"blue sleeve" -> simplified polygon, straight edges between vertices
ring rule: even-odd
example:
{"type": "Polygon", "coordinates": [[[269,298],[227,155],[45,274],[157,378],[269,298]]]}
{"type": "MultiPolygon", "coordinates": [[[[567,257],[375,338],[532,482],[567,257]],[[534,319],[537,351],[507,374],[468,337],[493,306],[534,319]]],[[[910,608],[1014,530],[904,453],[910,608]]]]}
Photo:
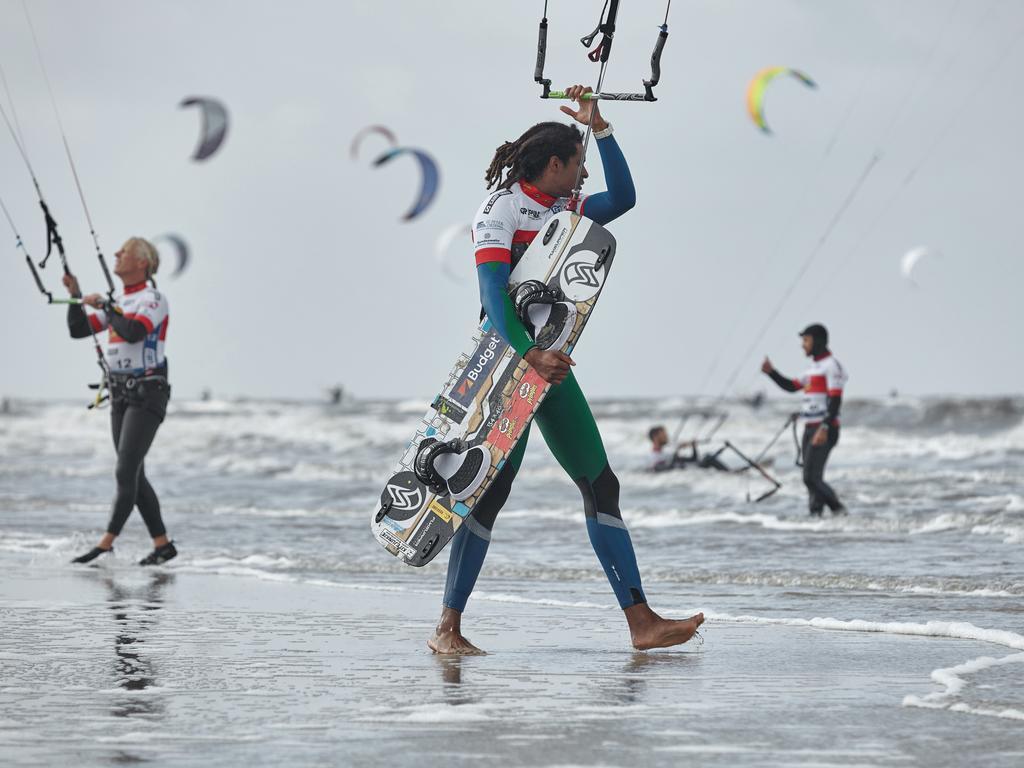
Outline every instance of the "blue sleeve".
{"type": "Polygon", "coordinates": [[[635,206],[636,200],[635,189],[627,163],[614,137],[610,136],[596,140],[602,163],[608,190],[586,197],[581,208],[581,214],[602,225],[607,224],[635,206]]]}
{"type": "Polygon", "coordinates": [[[507,292],[511,268],[510,264],[502,262],[486,262],[477,267],[481,300],[485,314],[491,321],[497,331],[521,357],[525,357],[526,352],[535,345],[532,339],[516,313],[514,306],[507,292]]]}

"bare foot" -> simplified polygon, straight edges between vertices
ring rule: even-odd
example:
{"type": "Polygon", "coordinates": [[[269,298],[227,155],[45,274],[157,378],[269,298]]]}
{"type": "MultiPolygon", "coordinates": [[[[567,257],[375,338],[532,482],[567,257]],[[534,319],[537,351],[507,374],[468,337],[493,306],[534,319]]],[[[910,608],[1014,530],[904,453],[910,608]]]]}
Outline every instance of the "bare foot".
{"type": "Polygon", "coordinates": [[[451,655],[486,655],[486,652],[474,645],[459,632],[445,631],[438,628],[433,635],[427,642],[428,647],[436,654],[451,655]]]}
{"type": "Polygon", "coordinates": [[[448,655],[486,655],[485,651],[475,646],[461,634],[461,613],[451,608],[446,607],[432,637],[428,639],[427,645],[434,653],[448,655]]]}
{"type": "Polygon", "coordinates": [[[704,621],[703,612],[684,620],[671,620],[662,618],[648,607],[645,602],[625,609],[625,613],[630,629],[633,647],[638,650],[646,650],[654,648],[669,647],[685,643],[691,639],[704,621]]]}

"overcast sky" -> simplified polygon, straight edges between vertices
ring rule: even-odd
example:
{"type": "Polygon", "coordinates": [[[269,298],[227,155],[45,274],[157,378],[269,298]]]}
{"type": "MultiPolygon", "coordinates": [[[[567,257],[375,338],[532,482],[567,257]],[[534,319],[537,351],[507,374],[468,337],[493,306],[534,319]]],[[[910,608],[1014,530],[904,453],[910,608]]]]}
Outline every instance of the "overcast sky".
{"type": "MultiPolygon", "coordinates": [[[[888,392],[990,394],[1023,390],[1021,216],[1024,3],[1017,0],[675,0],[657,102],[605,106],[637,185],[638,206],[609,227],[619,242],[613,275],[575,357],[583,389],[595,396],[665,395],[748,391],[766,384],[756,371],[765,352],[789,375],[803,368],[796,331],[814,320],[829,325],[834,351],[850,372],[850,397],[888,392]],[[779,80],[767,98],[774,136],[761,135],[744,114],[745,84],[768,64],[798,67],[818,81],[818,90],[779,80]],[[919,245],[942,254],[920,262],[913,285],[898,272],[901,255],[919,245]]],[[[30,0],[29,5],[92,214],[108,259],[127,236],[180,232],[193,247],[193,265],[181,278],[160,280],[172,307],[167,348],[176,395],[190,398],[208,386],[216,395],[315,397],[334,382],[363,397],[432,396],[474,326],[478,302],[469,243],[452,257],[461,285],[440,271],[432,249],[442,228],[471,219],[485,193],[482,179],[495,147],[539,120],[559,119],[558,102],[543,102],[532,79],[540,2],[371,0],[366,2],[88,1],[30,0]],[[429,149],[443,169],[435,205],[413,223],[399,221],[417,193],[418,172],[410,159],[377,169],[347,157],[351,136],[371,122],[389,125],[404,144],[429,149]],[[198,136],[198,114],[176,106],[187,95],[215,95],[231,109],[231,126],[222,152],[203,164],[188,160],[198,136]]],[[[90,343],[67,338],[63,309],[45,306],[6,230],[0,276],[5,298],[0,396],[78,397],[96,370],[90,343]]],[[[102,281],[19,0],[0,0],[0,55],[40,183],[62,227],[72,267],[87,290],[101,290],[102,281]]],[[[547,74],[560,86],[597,79],[577,39],[595,26],[601,0],[551,0],[547,74]]],[[[606,88],[639,90],[664,10],[662,1],[623,1],[606,88]]],[[[0,191],[37,260],[45,250],[44,231],[27,172],[5,132],[0,135],[0,191]]],[[[589,191],[604,188],[596,148],[591,148],[589,191]]],[[[44,276],[55,287],[60,274],[55,262],[44,276]]]]}

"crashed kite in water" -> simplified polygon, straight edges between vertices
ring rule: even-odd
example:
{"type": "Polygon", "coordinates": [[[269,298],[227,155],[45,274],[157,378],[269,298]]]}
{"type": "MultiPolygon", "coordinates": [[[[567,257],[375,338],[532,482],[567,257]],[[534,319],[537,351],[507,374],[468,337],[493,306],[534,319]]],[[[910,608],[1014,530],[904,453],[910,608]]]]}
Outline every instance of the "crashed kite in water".
{"type": "Polygon", "coordinates": [[[185,240],[177,234],[164,234],[157,237],[153,238],[153,242],[165,241],[171,244],[175,251],[177,259],[177,264],[170,277],[176,277],[182,273],[187,267],[190,259],[190,250],[185,240]]]}
{"type": "Polygon", "coordinates": [[[775,66],[765,68],[758,72],[750,82],[747,91],[747,104],[748,114],[757,126],[766,134],[771,134],[771,130],[765,121],[764,104],[767,86],[777,77],[786,74],[790,75],[810,88],[817,88],[816,83],[806,74],[798,70],[786,67],[775,66]]]}
{"type": "Polygon", "coordinates": [[[403,147],[397,147],[386,152],[374,161],[374,166],[381,166],[400,156],[408,154],[414,156],[419,163],[421,171],[421,178],[420,189],[415,203],[403,217],[407,221],[414,219],[422,213],[431,204],[438,190],[440,177],[438,166],[432,157],[424,151],[419,149],[403,147]]]}
{"type": "Polygon", "coordinates": [[[364,128],[357,133],[350,144],[350,155],[353,160],[358,159],[359,148],[366,137],[370,134],[377,134],[384,137],[392,147],[396,147],[398,143],[397,137],[391,130],[384,126],[380,125],[371,125],[364,128]]]}
{"type": "Polygon", "coordinates": [[[218,151],[225,139],[228,127],[228,113],[224,105],[215,99],[204,97],[190,97],[183,100],[179,106],[184,107],[198,106],[201,110],[202,120],[202,130],[199,142],[192,156],[194,160],[201,161],[210,157],[218,151]]]}
{"type": "MultiPolygon", "coordinates": [[[[468,273],[456,269],[453,264],[453,259],[449,251],[456,239],[461,237],[466,238],[467,245],[471,243],[472,227],[468,224],[452,224],[441,232],[437,239],[435,246],[435,255],[443,273],[455,282],[464,282],[464,278],[468,273]]],[[[469,251],[467,247],[463,260],[466,265],[472,264],[472,260],[468,256],[469,251]]]]}

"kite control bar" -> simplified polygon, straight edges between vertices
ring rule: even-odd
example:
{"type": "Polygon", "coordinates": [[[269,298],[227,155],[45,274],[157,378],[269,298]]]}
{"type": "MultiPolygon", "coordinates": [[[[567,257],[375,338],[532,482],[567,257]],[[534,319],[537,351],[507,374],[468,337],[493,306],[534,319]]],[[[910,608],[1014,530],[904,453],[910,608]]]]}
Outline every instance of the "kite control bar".
{"type": "Polygon", "coordinates": [[[39,290],[46,298],[48,304],[65,305],[82,305],[84,302],[79,298],[69,298],[65,299],[59,298],[54,298],[51,292],[46,289],[30,256],[26,255],[26,262],[31,272],[35,282],[39,290]]]}
{"type": "MultiPolygon", "coordinates": [[[[764,448],[757,456],[754,461],[758,463],[764,458],[772,447],[787,428],[791,425],[795,425],[799,417],[799,412],[789,415],[783,424],[764,448]]],[[[797,466],[801,466],[798,456],[797,466]]],[[[799,455],[799,442],[798,444],[798,453],[799,455]]],[[[795,436],[795,427],[794,434],[795,436]]]]}
{"type": "MultiPolygon", "coordinates": [[[[731,450],[745,462],[747,466],[738,471],[753,469],[759,473],[762,477],[772,484],[772,488],[766,491],[752,500],[755,503],[765,500],[775,494],[782,486],[780,482],[766,471],[757,461],[748,457],[729,441],[725,441],[723,448],[718,452],[720,453],[727,449],[731,450]]],[[[748,501],[751,500],[748,493],[748,501]]]]}
{"type": "MultiPolygon", "coordinates": [[[[582,95],[581,99],[585,101],[657,101],[656,97],[641,93],[598,92],[600,93],[587,93],[582,95]]],[[[550,91],[541,97],[548,99],[567,99],[569,98],[564,91],[550,91]]]]}
{"type": "MultiPolygon", "coordinates": [[[[659,84],[661,73],[661,57],[668,35],[668,18],[671,0],[668,0],[664,22],[659,28],[659,33],[651,58],[651,77],[642,81],[644,86],[644,92],[625,93],[600,91],[582,96],[582,100],[595,101],[603,100],[614,101],[657,101],[652,89],[659,84]]],[[[580,42],[586,47],[590,46],[599,33],[603,35],[601,41],[587,56],[594,63],[607,63],[611,51],[619,0],[606,0],[607,17],[602,10],[602,16],[596,29],[591,33],[581,38],[580,42]]],[[[545,0],[544,14],[539,25],[537,53],[534,80],[542,86],[541,99],[564,99],[568,98],[564,91],[554,91],[550,90],[551,80],[544,77],[547,42],[548,20],[546,15],[547,7],[547,0],[545,0]]]]}

